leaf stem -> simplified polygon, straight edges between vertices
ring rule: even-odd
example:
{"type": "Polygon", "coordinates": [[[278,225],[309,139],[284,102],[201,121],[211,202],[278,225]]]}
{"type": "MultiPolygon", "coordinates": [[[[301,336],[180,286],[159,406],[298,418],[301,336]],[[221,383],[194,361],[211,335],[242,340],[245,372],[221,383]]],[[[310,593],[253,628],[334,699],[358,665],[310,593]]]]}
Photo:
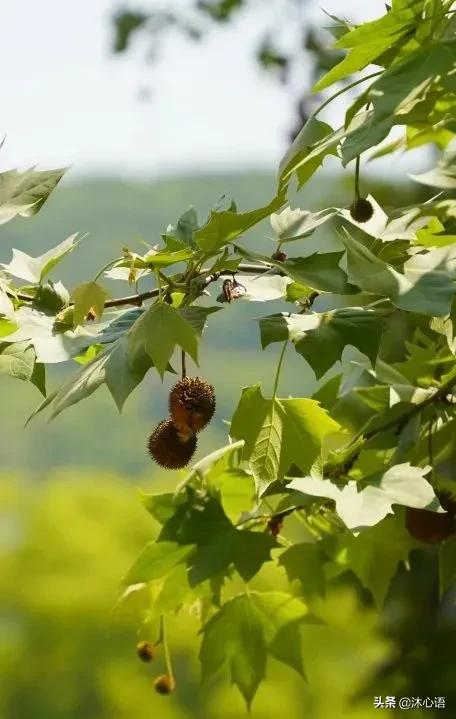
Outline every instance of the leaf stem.
{"type": "Polygon", "coordinates": [[[345,86],[325,100],[316,110],[312,113],[311,118],[315,118],[319,113],[335,99],[339,96],[343,94],[354,87],[368,80],[381,75],[383,71],[377,71],[356,80],[349,84],[345,86]]]}
{"type": "Polygon", "coordinates": [[[277,367],[274,384],[273,391],[273,398],[275,398],[277,393],[278,385],[284,358],[286,349],[288,344],[288,340],[286,340],[283,345],[280,355],[277,367]]]}
{"type": "Polygon", "coordinates": [[[160,620],[160,635],[161,641],[163,648],[163,652],[165,663],[166,671],[172,682],[174,682],[174,677],[172,665],[170,652],[167,638],[166,625],[164,615],[161,615],[160,620]]]}
{"type": "Polygon", "coordinates": [[[181,353],[181,376],[183,380],[186,376],[186,354],[184,350],[182,348],[181,353]]]}
{"type": "Polygon", "coordinates": [[[112,260],[104,265],[97,273],[93,278],[93,282],[96,282],[103,273],[107,270],[111,268],[118,262],[124,260],[124,257],[119,257],[113,260],[112,260]]]}
{"type": "Polygon", "coordinates": [[[360,156],[359,154],[356,158],[355,165],[355,199],[358,200],[360,199],[359,174],[360,176],[360,156]]]}

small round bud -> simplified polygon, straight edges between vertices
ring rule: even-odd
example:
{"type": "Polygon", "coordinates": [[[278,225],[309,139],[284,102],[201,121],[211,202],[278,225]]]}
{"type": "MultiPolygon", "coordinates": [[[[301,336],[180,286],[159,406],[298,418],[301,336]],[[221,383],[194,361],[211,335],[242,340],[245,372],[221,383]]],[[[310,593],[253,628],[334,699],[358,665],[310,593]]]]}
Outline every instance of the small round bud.
{"type": "Polygon", "coordinates": [[[154,681],[154,687],[156,692],[162,695],[168,695],[174,691],[175,687],[175,683],[172,677],[168,675],[161,675],[156,677],[154,681]]]}
{"type": "Polygon", "coordinates": [[[372,205],[370,201],[364,198],[359,198],[353,202],[350,208],[350,213],[352,218],[356,221],[360,223],[368,222],[373,215],[374,210],[372,205]]]}
{"type": "Polygon", "coordinates": [[[155,658],[156,652],[155,646],[147,640],[144,640],[139,642],[136,646],[136,652],[139,659],[144,662],[151,662],[155,658]]]}
{"type": "Polygon", "coordinates": [[[170,418],[159,423],[152,432],[148,440],[148,451],[151,457],[162,467],[169,469],[177,469],[185,467],[190,461],[196,449],[197,443],[196,435],[192,434],[180,432],[174,425],[170,418]]]}

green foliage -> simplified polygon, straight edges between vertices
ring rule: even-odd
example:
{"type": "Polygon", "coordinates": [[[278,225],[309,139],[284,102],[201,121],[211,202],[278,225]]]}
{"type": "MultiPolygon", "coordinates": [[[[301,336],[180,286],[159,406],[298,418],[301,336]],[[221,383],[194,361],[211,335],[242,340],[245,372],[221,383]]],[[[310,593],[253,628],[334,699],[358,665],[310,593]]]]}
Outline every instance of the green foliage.
{"type": "MultiPolygon", "coordinates": [[[[37,259],[16,251],[0,280],[1,334],[0,371],[35,383],[44,393],[44,365],[77,358],[81,369],[47,397],[35,413],[49,406],[53,418],[106,384],[119,410],[150,369],[156,378],[155,397],[165,406],[167,395],[157,387],[174,364],[186,375],[191,360],[206,372],[204,331],[209,315],[215,325],[228,316],[230,334],[224,345],[231,374],[237,369],[232,352],[236,341],[233,302],[280,301],[280,308],[259,313],[261,347],[283,342],[270,395],[265,397],[259,383],[244,388],[229,425],[230,444],[195,463],[175,489],[143,497],[157,528],[125,578],[121,607],[141,595],[146,605],[140,612],[160,635],[168,675],[173,676],[165,622],[181,611],[196,611],[202,625],[201,663],[205,680],[225,668],[250,707],[272,657],[305,677],[303,705],[316,716],[371,716],[363,704],[363,688],[380,680],[381,669],[397,681],[389,645],[379,637],[378,625],[387,623],[389,599],[413,584],[415,557],[433,567],[426,592],[439,583],[443,602],[454,593],[455,446],[454,437],[456,259],[454,237],[454,198],[431,198],[387,213],[371,195],[363,199],[371,215],[365,222],[350,209],[359,198],[359,173],[367,151],[382,155],[380,144],[395,125],[405,126],[405,141],[387,146],[388,153],[429,143],[446,151],[428,183],[453,190],[454,84],[456,56],[450,5],[442,0],[398,2],[380,19],[355,28],[338,22],[337,47],[350,52],[316,87],[321,89],[373,63],[382,69],[349,83],[348,88],[372,81],[348,109],[344,124],[336,131],[312,115],[283,158],[273,196],[254,210],[238,211],[236,204],[220,202],[201,226],[192,207],[162,233],[161,242],[141,255],[124,246],[121,254],[68,293],[60,283],[42,285],[44,277],[75,244],[75,236],[37,259]],[[346,165],[355,158],[355,197],[347,193],[343,208],[290,209],[291,187],[305,185],[330,153],[346,165]],[[315,396],[279,396],[279,386],[290,370],[286,349],[290,341],[315,375],[315,396]],[[275,237],[270,256],[249,241],[248,231],[269,217],[275,237]],[[107,299],[102,274],[132,284],[129,296],[107,299]],[[217,282],[219,308],[206,299],[217,282]],[[332,696],[317,698],[317,689],[326,683],[332,696]],[[416,529],[407,518],[432,518],[416,529]],[[330,252],[319,245],[324,233],[331,238],[330,252]],[[281,578],[272,588],[263,584],[268,575],[281,578]],[[331,662],[351,670],[327,672],[331,662]],[[31,283],[26,287],[16,286],[11,276],[31,283]],[[441,543],[438,552],[429,551],[425,544],[441,543]],[[358,593],[364,608],[359,610],[353,594],[358,593]]],[[[192,422],[199,409],[186,395],[177,409],[171,402],[169,426],[179,442],[196,441],[192,422]]],[[[227,18],[238,4],[218,3],[205,10],[227,18]]],[[[412,670],[406,665],[399,689],[412,685],[412,670]]],[[[408,640],[396,632],[393,649],[404,651],[408,640]]],[[[17,212],[28,213],[24,199],[17,212]]]]}

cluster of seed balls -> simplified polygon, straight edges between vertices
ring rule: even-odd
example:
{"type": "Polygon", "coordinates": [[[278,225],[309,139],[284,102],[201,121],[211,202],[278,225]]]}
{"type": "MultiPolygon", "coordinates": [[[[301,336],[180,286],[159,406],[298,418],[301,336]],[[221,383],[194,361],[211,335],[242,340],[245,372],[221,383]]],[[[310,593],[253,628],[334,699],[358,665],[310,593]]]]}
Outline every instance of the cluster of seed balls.
{"type": "Polygon", "coordinates": [[[216,404],[214,388],[204,380],[197,377],[183,377],[171,390],[169,397],[169,405],[170,417],[160,422],[153,430],[148,440],[148,450],[151,457],[162,467],[169,469],[177,469],[185,467],[189,462],[194,454],[197,444],[197,433],[204,429],[210,421],[214,413],[216,404]]]}
{"type": "MultiPolygon", "coordinates": [[[[146,663],[152,662],[155,658],[157,651],[157,645],[145,640],[141,640],[136,646],[136,652],[139,659],[146,663]]],[[[158,675],[154,680],[154,687],[157,693],[163,695],[169,695],[174,691],[175,687],[174,679],[168,674],[158,675]]]]}

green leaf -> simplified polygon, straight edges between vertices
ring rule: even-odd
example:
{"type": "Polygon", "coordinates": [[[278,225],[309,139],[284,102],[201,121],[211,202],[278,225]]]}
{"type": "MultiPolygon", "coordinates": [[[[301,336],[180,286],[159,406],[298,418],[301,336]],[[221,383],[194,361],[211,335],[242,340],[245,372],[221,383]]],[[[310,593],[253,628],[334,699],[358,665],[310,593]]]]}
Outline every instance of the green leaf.
{"type": "Polygon", "coordinates": [[[347,248],[347,264],[349,280],[365,291],[373,294],[390,297],[391,301],[400,309],[435,316],[448,315],[456,288],[454,284],[455,270],[455,253],[453,247],[441,248],[412,256],[404,265],[404,274],[401,274],[391,266],[377,257],[362,244],[347,234],[342,238],[347,248]]]}
{"type": "Polygon", "coordinates": [[[90,281],[76,286],[72,291],[71,298],[74,304],[73,317],[75,327],[84,324],[89,311],[92,311],[98,319],[101,319],[103,313],[105,302],[109,295],[105,289],[95,281],[90,281]]]}
{"type": "Polygon", "coordinates": [[[33,168],[24,172],[12,170],[0,173],[0,224],[5,223],[17,216],[28,217],[36,214],[40,209],[66,172],[66,168],[53,170],[38,171],[33,168]]]}
{"type": "Polygon", "coordinates": [[[397,465],[364,479],[368,486],[360,491],[355,481],[349,481],[341,490],[328,479],[319,479],[311,476],[293,479],[287,487],[308,495],[326,497],[334,500],[337,513],[348,528],[354,531],[377,524],[388,514],[393,512],[392,505],[394,504],[437,511],[442,510],[431,485],[424,477],[431,471],[430,467],[414,467],[407,463],[397,465]]]}
{"type": "Polygon", "coordinates": [[[360,308],[344,308],[332,312],[297,315],[283,313],[266,317],[260,319],[261,342],[263,349],[272,342],[278,342],[289,339],[293,341],[296,351],[304,357],[319,378],[339,360],[345,347],[351,345],[357,348],[375,364],[382,332],[382,320],[374,311],[360,308]]]}
{"type": "Polygon", "coordinates": [[[297,580],[300,582],[302,592],[305,597],[322,596],[325,588],[324,563],[327,559],[324,554],[319,543],[307,543],[303,544],[294,544],[281,554],[278,562],[285,570],[290,582],[297,580]]]}
{"type": "Polygon", "coordinates": [[[36,386],[43,395],[45,395],[45,383],[44,366],[36,362],[36,356],[34,348],[27,342],[16,342],[11,344],[4,342],[0,342],[0,374],[4,375],[8,375],[14,378],[30,382],[36,386]]]}
{"type": "Polygon", "coordinates": [[[325,223],[337,213],[337,209],[330,208],[314,213],[302,210],[298,208],[292,210],[288,206],[278,213],[273,213],[270,218],[271,226],[277,238],[281,243],[300,239],[310,235],[320,226],[325,223]]]}
{"type": "Polygon", "coordinates": [[[212,307],[207,307],[192,305],[192,306],[180,308],[179,313],[182,318],[191,325],[198,336],[201,336],[205,327],[207,318],[212,314],[218,312],[221,308],[216,306],[212,307]]]}
{"type": "Polygon", "coordinates": [[[212,211],[206,224],[194,233],[194,237],[200,248],[208,252],[212,252],[219,249],[235,239],[262,220],[270,215],[281,207],[285,199],[283,191],[272,199],[270,203],[258,209],[249,212],[239,213],[231,210],[225,211],[212,211]]]}
{"type": "Polygon", "coordinates": [[[331,253],[316,253],[304,258],[291,258],[281,263],[277,263],[277,267],[280,267],[291,279],[300,284],[308,286],[315,290],[322,292],[330,292],[336,294],[353,294],[357,292],[356,288],[348,282],[348,279],[346,274],[339,265],[343,255],[342,251],[331,253]]]}
{"type": "Polygon", "coordinates": [[[397,570],[399,563],[408,559],[409,554],[417,545],[405,528],[403,515],[386,518],[380,523],[363,531],[358,537],[348,533],[337,536],[333,555],[335,562],[331,569],[330,576],[336,576],[343,572],[351,570],[372,594],[378,607],[382,607],[392,579],[397,570]]]}
{"type": "Polygon", "coordinates": [[[456,537],[451,537],[441,543],[439,550],[439,575],[440,595],[443,596],[447,590],[451,588],[456,583],[456,537]]]}
{"type": "Polygon", "coordinates": [[[40,283],[47,274],[70,252],[75,248],[78,243],[78,234],[73,234],[57,246],[42,255],[38,257],[34,258],[19,250],[13,249],[13,256],[12,261],[8,264],[1,264],[4,270],[13,276],[34,283],[40,283]]]}
{"type": "Polygon", "coordinates": [[[171,542],[149,542],[145,547],[135,563],[129,571],[123,581],[126,586],[142,582],[146,582],[161,578],[167,574],[178,565],[186,561],[196,548],[190,545],[181,545],[171,542]]]}
{"type": "Polygon", "coordinates": [[[389,133],[393,125],[406,123],[404,119],[426,96],[437,77],[445,76],[452,71],[456,57],[456,43],[442,43],[429,47],[421,48],[410,54],[401,63],[396,63],[382,74],[370,87],[364,99],[371,103],[372,109],[363,124],[348,133],[341,151],[344,165],[368,149],[378,145],[389,133]]]}
{"type": "Polygon", "coordinates": [[[97,336],[100,326],[90,326],[80,327],[75,330],[69,329],[67,325],[59,327],[55,317],[46,313],[24,305],[17,310],[14,317],[19,329],[7,337],[9,341],[17,342],[29,340],[29,344],[34,346],[38,361],[47,364],[63,362],[77,355],[91,344],[98,342],[97,336]]]}
{"type": "Polygon", "coordinates": [[[256,483],[259,494],[263,493],[272,482],[283,478],[293,463],[305,471],[309,469],[319,454],[324,437],[338,430],[339,426],[314,400],[302,399],[264,399],[259,384],[243,390],[241,398],[232,420],[230,434],[235,438],[245,440],[244,459],[249,461],[256,483]]]}
{"type": "Polygon", "coordinates": [[[164,303],[158,302],[147,309],[136,321],[128,333],[129,351],[131,357],[144,350],[150,357],[162,379],[177,344],[197,363],[198,359],[198,350],[197,333],[191,323],[186,320],[179,310],[170,307],[164,303]]]}
{"type": "Polygon", "coordinates": [[[144,494],[142,497],[142,502],[149,513],[162,525],[173,516],[179,503],[181,503],[186,499],[181,495],[170,492],[154,494],[144,494]]]}
{"type": "Polygon", "coordinates": [[[327,124],[311,116],[299,133],[282,159],[279,168],[279,188],[286,188],[292,174],[297,173],[299,186],[304,185],[321,165],[328,154],[335,154],[335,149],[338,143],[343,136],[343,132],[337,133],[327,124]]]}
{"type": "Polygon", "coordinates": [[[439,160],[435,168],[424,173],[409,175],[412,179],[422,184],[449,190],[456,188],[456,151],[448,149],[439,160]]]}
{"type": "Polygon", "coordinates": [[[305,605],[295,598],[281,592],[252,592],[248,594],[242,594],[225,603],[221,610],[205,624],[202,631],[203,637],[200,654],[203,681],[207,681],[223,667],[227,666],[232,682],[239,688],[249,708],[266,670],[267,654],[301,671],[300,635],[297,628],[307,613],[305,605]]]}
{"type": "Polygon", "coordinates": [[[277,546],[275,539],[267,534],[236,528],[226,515],[220,502],[210,495],[200,496],[188,486],[185,502],[181,501],[176,507],[174,514],[166,521],[159,536],[159,541],[173,541],[183,544],[197,545],[197,550],[189,560],[189,580],[192,587],[223,572],[227,572],[232,565],[245,581],[249,581],[259,570],[264,562],[269,561],[271,549],[277,546]]]}
{"type": "Polygon", "coordinates": [[[393,7],[390,11],[379,18],[356,27],[342,36],[335,45],[336,48],[351,50],[342,61],[334,67],[322,78],[316,84],[313,89],[314,92],[319,92],[342,79],[366,67],[380,57],[384,52],[400,42],[416,23],[416,17],[412,10],[402,10],[398,11],[393,7]]]}
{"type": "Polygon", "coordinates": [[[416,239],[413,244],[419,245],[423,247],[444,247],[456,243],[456,235],[444,235],[445,229],[441,222],[435,217],[430,220],[427,228],[418,229],[416,233],[416,239]]]}
{"type": "Polygon", "coordinates": [[[51,420],[64,410],[93,394],[102,384],[106,384],[119,410],[121,410],[126,399],[133,390],[142,380],[145,374],[152,365],[150,359],[140,348],[132,355],[125,336],[120,339],[95,356],[95,358],[83,366],[79,372],[61,385],[48,402],[44,403],[32,414],[32,418],[52,403],[51,420]]]}
{"type": "Polygon", "coordinates": [[[196,211],[194,207],[189,207],[179,218],[176,227],[172,225],[168,225],[166,232],[162,237],[166,244],[168,250],[177,250],[183,246],[190,246],[193,250],[196,246],[193,237],[194,232],[198,229],[198,220],[196,211]]]}

